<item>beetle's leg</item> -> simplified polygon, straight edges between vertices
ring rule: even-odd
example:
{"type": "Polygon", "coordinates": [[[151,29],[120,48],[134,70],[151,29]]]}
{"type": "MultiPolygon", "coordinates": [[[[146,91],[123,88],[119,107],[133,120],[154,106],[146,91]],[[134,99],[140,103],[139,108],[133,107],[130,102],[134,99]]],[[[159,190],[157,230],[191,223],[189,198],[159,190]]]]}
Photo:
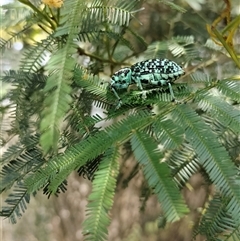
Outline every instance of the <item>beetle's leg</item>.
{"type": "Polygon", "coordinates": [[[135,80],[136,83],[138,88],[141,90],[143,100],[144,99],[146,99],[146,91],[144,91],[142,85],[140,76],[137,76],[135,80]]]}
{"type": "Polygon", "coordinates": [[[173,99],[174,101],[175,99],[175,98],[171,84],[172,83],[168,83],[169,88],[171,96],[173,99]]]}
{"type": "Polygon", "coordinates": [[[141,81],[141,75],[138,71],[136,74],[135,72],[132,76],[132,82],[139,88],[137,89],[143,90],[142,84],[141,81]]]}
{"type": "Polygon", "coordinates": [[[119,109],[122,104],[121,98],[119,96],[114,88],[115,87],[111,87],[111,89],[118,100],[118,105],[117,103],[116,109],[119,109]]]}

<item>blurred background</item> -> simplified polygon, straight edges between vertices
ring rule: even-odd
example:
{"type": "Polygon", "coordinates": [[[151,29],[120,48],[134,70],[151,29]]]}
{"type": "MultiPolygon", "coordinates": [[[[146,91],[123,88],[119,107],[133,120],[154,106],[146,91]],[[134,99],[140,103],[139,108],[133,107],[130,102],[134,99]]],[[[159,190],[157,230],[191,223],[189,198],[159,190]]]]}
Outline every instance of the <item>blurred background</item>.
{"type": "MultiPolygon", "coordinates": [[[[148,193],[148,188],[144,189],[145,182],[141,172],[137,173],[128,183],[126,180],[136,163],[131,154],[121,160],[121,174],[118,181],[117,192],[111,213],[112,221],[109,227],[109,241],[190,241],[194,224],[198,217],[198,213],[204,205],[209,194],[213,192],[213,187],[207,185],[200,174],[195,174],[189,181],[191,188],[184,188],[182,192],[191,211],[189,215],[180,221],[173,224],[168,224],[163,228],[159,227],[161,212],[161,207],[155,196],[148,193]],[[144,205],[143,195],[151,195],[144,205]]],[[[87,197],[91,191],[91,182],[87,178],[81,177],[75,172],[68,177],[68,188],[65,193],[61,193],[58,197],[54,196],[48,197],[40,192],[30,202],[24,216],[15,224],[10,224],[8,220],[1,219],[0,232],[2,241],[79,241],[83,240],[81,225],[85,217],[85,209],[87,202],[87,197]]],[[[150,0],[143,2],[144,10],[138,12],[132,23],[132,27],[138,29],[138,33],[145,39],[148,44],[167,39],[173,36],[184,35],[192,35],[199,44],[203,45],[209,37],[205,24],[211,24],[219,15],[225,6],[224,1],[216,0],[176,0],[175,3],[188,10],[184,13],[178,12],[163,4],[159,1],[150,0]]],[[[6,70],[17,69],[23,51],[31,45],[33,40],[43,39],[45,34],[37,29],[32,29],[29,33],[16,41],[5,53],[1,62],[1,74],[6,70]]],[[[7,13],[1,8],[0,18],[4,19],[4,24],[16,20],[20,14],[27,14],[27,8],[17,1],[11,0],[1,0],[1,5],[11,2],[7,13]]],[[[219,55],[218,59],[205,68],[206,73],[215,73],[215,76],[220,77],[227,74],[229,63],[224,55],[219,55]]],[[[240,0],[233,0],[231,12],[233,16],[240,14],[240,0]]],[[[2,94],[12,87],[5,84],[2,88],[2,94]]],[[[4,38],[8,36],[2,28],[0,37],[4,38]]],[[[1,198],[1,207],[6,197],[6,192],[1,198]]],[[[135,43],[141,53],[143,47],[135,43]]],[[[196,240],[204,240],[204,237],[198,236],[196,240]]],[[[201,54],[211,56],[210,52],[201,54]]]]}

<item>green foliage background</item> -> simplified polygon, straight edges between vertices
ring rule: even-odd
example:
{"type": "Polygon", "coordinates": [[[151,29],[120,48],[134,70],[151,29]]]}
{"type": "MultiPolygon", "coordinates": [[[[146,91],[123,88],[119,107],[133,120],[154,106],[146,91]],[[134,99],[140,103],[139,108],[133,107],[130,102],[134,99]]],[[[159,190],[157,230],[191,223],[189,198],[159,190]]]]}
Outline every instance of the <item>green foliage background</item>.
{"type": "MultiPolygon", "coordinates": [[[[0,39],[2,51],[8,51],[8,47],[18,38],[26,45],[18,68],[6,71],[2,76],[2,83],[11,86],[1,97],[2,103],[8,103],[1,106],[1,125],[3,146],[7,147],[1,159],[1,192],[8,194],[1,211],[1,216],[6,217],[13,223],[21,216],[37,193],[42,192],[49,196],[66,191],[69,175],[76,171],[82,176],[88,177],[92,182],[92,190],[88,198],[85,220],[81,226],[84,240],[107,240],[111,218],[110,212],[117,200],[113,198],[123,188],[119,185],[125,162],[133,155],[137,164],[131,167],[129,175],[125,180],[125,185],[129,184],[138,173],[143,173],[144,179],[142,186],[142,211],[153,194],[162,207],[156,222],[160,229],[187,217],[192,210],[183,194],[187,188],[191,189],[190,180],[194,175],[199,174],[204,178],[204,185],[211,188],[202,206],[197,208],[197,218],[193,219],[192,238],[204,237],[208,240],[237,240],[240,236],[240,218],[239,133],[240,127],[239,26],[240,18],[235,9],[237,1],[224,1],[220,4],[216,0],[201,6],[201,1],[191,1],[190,8],[187,1],[102,1],[98,0],[92,1],[71,0],[65,1],[63,7],[56,9],[40,3],[21,0],[22,17],[10,23],[6,15],[10,13],[11,4],[3,6],[6,11],[2,25],[5,30],[5,37],[0,39]],[[116,110],[117,99],[108,89],[109,77],[118,69],[148,58],[170,58],[182,65],[187,74],[173,84],[173,89],[178,102],[172,102],[169,90],[163,87],[148,90],[147,99],[143,100],[139,91],[135,89],[120,93],[123,101],[121,108],[116,110]],[[37,31],[43,33],[41,41],[31,40],[30,35],[37,31]],[[94,112],[93,106],[102,108],[104,116],[94,112]],[[212,26],[209,34],[206,29],[206,23],[212,26]],[[222,18],[216,26],[214,22],[220,15],[222,18]]],[[[133,240],[133,236],[129,235],[129,240],[133,240]]]]}

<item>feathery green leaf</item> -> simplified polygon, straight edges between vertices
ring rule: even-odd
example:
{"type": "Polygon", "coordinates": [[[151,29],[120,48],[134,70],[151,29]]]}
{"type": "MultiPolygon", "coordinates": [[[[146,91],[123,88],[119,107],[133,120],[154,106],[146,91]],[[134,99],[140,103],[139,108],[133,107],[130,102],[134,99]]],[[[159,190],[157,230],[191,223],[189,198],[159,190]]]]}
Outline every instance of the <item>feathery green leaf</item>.
{"type": "Polygon", "coordinates": [[[195,112],[186,105],[178,105],[172,112],[173,117],[176,123],[181,124],[185,130],[186,139],[189,141],[195,151],[200,163],[204,168],[212,181],[216,186],[218,190],[222,192],[224,195],[232,197],[233,205],[232,209],[236,208],[240,208],[240,190],[236,183],[234,178],[237,174],[237,170],[227,152],[221,144],[220,144],[216,135],[203,121],[195,112]]]}
{"type": "Polygon", "coordinates": [[[198,104],[201,109],[208,112],[213,116],[217,115],[219,119],[217,120],[220,122],[225,126],[227,126],[231,129],[236,133],[240,132],[240,109],[235,108],[231,105],[224,101],[220,98],[215,96],[203,96],[198,104]]]}
{"type": "Polygon", "coordinates": [[[131,143],[135,157],[143,166],[143,171],[145,175],[150,187],[152,187],[158,198],[168,221],[172,222],[180,219],[188,210],[180,194],[180,193],[172,179],[169,168],[166,163],[162,162],[161,161],[162,156],[160,152],[156,150],[158,145],[153,141],[151,137],[141,132],[135,131],[131,139],[131,143]]]}
{"type": "Polygon", "coordinates": [[[8,217],[11,222],[11,223],[15,224],[16,222],[16,217],[18,217],[18,218],[22,216],[22,212],[23,214],[27,208],[27,203],[29,203],[30,199],[30,195],[29,195],[25,186],[23,183],[19,183],[15,186],[13,194],[12,192],[5,201],[7,204],[7,206],[3,206],[2,210],[0,212],[0,216],[4,217],[8,217]]]}
{"type": "Polygon", "coordinates": [[[109,212],[113,204],[113,200],[117,177],[119,173],[119,165],[118,160],[119,156],[119,152],[117,147],[109,148],[105,154],[99,166],[96,174],[93,181],[93,188],[92,192],[88,198],[89,203],[88,203],[86,211],[87,211],[87,218],[83,224],[83,233],[85,236],[85,240],[95,240],[104,241],[107,236],[107,227],[110,223],[109,212]],[[91,227],[91,229],[88,228],[91,227]]]}

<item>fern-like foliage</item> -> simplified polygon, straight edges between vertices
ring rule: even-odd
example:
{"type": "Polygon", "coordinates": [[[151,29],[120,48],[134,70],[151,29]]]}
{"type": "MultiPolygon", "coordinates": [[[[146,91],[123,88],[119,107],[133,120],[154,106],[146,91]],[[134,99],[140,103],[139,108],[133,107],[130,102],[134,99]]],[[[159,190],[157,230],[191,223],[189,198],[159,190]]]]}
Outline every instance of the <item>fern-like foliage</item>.
{"type": "Polygon", "coordinates": [[[164,57],[166,53],[166,51],[168,51],[175,57],[180,57],[184,56],[185,57],[187,61],[193,60],[198,58],[199,54],[199,50],[196,48],[196,44],[193,36],[176,36],[178,37],[174,37],[170,40],[158,42],[155,42],[148,46],[148,48],[146,52],[145,51],[146,57],[150,57],[150,56],[155,58],[164,57]]]}
{"type": "Polygon", "coordinates": [[[7,93],[5,98],[10,101],[9,108],[14,117],[14,118],[9,117],[9,122],[12,128],[9,134],[12,135],[18,135],[23,138],[32,134],[36,130],[34,129],[38,123],[36,116],[39,113],[41,106],[38,104],[42,102],[43,98],[41,91],[45,84],[46,80],[46,76],[42,74],[37,73],[30,73],[22,71],[15,71],[11,70],[6,72],[4,77],[2,79],[3,83],[12,84],[13,88],[9,93],[7,93]]]}
{"type": "MultiPolygon", "coordinates": [[[[19,37],[24,38],[25,32],[37,26],[48,36],[25,50],[18,70],[10,70],[5,72],[2,78],[3,84],[11,85],[11,89],[0,100],[9,104],[1,107],[1,121],[11,123],[4,134],[3,141],[7,146],[10,138],[17,138],[16,142],[7,148],[1,160],[1,193],[11,190],[0,215],[9,218],[14,224],[26,209],[30,195],[42,190],[46,195],[58,194],[67,190],[67,178],[74,170],[92,181],[92,193],[88,196],[87,217],[83,224],[83,233],[86,240],[106,240],[108,233],[107,228],[111,221],[109,213],[113,205],[120,168],[119,163],[121,148],[127,146],[127,152],[133,154],[137,162],[136,167],[131,170],[127,182],[142,168],[148,190],[145,200],[154,192],[161,204],[163,215],[162,219],[170,223],[180,219],[189,211],[181,192],[193,175],[199,172],[203,175],[207,184],[215,185],[215,191],[199,220],[195,225],[194,235],[205,235],[208,240],[230,240],[239,236],[240,218],[239,132],[240,128],[240,88],[238,75],[225,76],[217,80],[208,68],[217,61],[215,57],[198,56],[204,51],[209,51],[211,45],[198,43],[195,36],[185,33],[181,36],[172,36],[168,39],[158,40],[148,45],[146,41],[136,29],[138,13],[144,11],[142,1],[121,1],[117,0],[107,1],[96,0],[89,2],[78,0],[66,0],[62,8],[55,9],[21,0],[25,4],[33,10],[26,20],[27,24],[19,31],[10,32],[10,38],[1,39],[0,43],[3,50],[19,37]],[[132,85],[127,89],[119,90],[118,93],[122,100],[122,106],[117,109],[118,101],[108,85],[110,75],[116,70],[147,58],[171,58],[185,67],[186,75],[171,84],[176,100],[172,102],[172,97],[168,86],[144,86],[146,93],[146,99],[142,99],[142,92],[132,85]],[[93,107],[101,108],[105,115],[101,116],[93,111],[93,107]],[[105,121],[109,123],[106,128],[105,121]]],[[[183,8],[169,1],[156,1],[171,7],[175,11],[185,12],[183,8]]],[[[212,47],[210,55],[218,56],[225,51],[212,47]]],[[[234,73],[237,71],[228,61],[234,73]]]]}
{"type": "Polygon", "coordinates": [[[11,188],[17,181],[21,181],[25,175],[32,171],[32,170],[37,169],[44,163],[44,159],[42,157],[42,153],[36,146],[39,140],[38,136],[31,136],[30,140],[25,141],[25,143],[19,143],[10,147],[3,156],[1,162],[4,165],[0,174],[2,182],[1,188],[1,192],[6,189],[11,188]]]}
{"type": "Polygon", "coordinates": [[[66,5],[65,11],[63,11],[62,16],[62,22],[60,22],[61,27],[57,29],[55,35],[60,37],[64,32],[66,28],[68,31],[68,37],[64,46],[59,48],[51,57],[46,68],[49,73],[49,75],[44,91],[47,95],[44,104],[45,108],[42,113],[42,120],[40,125],[40,129],[42,133],[40,140],[42,146],[45,153],[47,153],[51,148],[55,151],[57,147],[56,145],[59,138],[61,121],[70,107],[70,104],[72,100],[71,95],[71,83],[75,62],[71,55],[76,51],[76,45],[74,45],[73,40],[76,36],[78,32],[76,26],[79,21],[79,11],[82,7],[82,3],[79,1],[74,2],[70,1],[66,5]],[[67,17],[68,21],[65,21],[67,17]]]}
{"type": "Polygon", "coordinates": [[[237,175],[236,169],[229,156],[227,152],[221,145],[218,141],[216,136],[211,130],[202,120],[198,115],[186,106],[179,106],[172,112],[175,121],[185,127],[185,134],[187,139],[192,138],[193,141],[191,143],[199,159],[200,163],[205,169],[209,175],[211,180],[214,182],[218,189],[222,191],[226,195],[231,195],[235,196],[237,201],[239,194],[239,189],[234,180],[233,177],[237,175]],[[228,186],[229,183],[232,188],[230,190],[228,186]]]}
{"type": "Polygon", "coordinates": [[[131,140],[132,148],[137,160],[143,165],[143,170],[150,187],[152,187],[162,205],[163,209],[168,221],[180,220],[178,219],[188,211],[174,183],[171,178],[170,171],[166,163],[159,163],[163,157],[156,152],[157,147],[156,143],[153,142],[151,137],[143,134],[140,132],[134,132],[131,140]]]}
{"type": "MultiPolygon", "coordinates": [[[[215,237],[216,234],[220,234],[226,231],[232,233],[232,234],[237,233],[235,234],[239,233],[239,228],[236,224],[232,219],[231,215],[228,211],[226,207],[227,203],[229,202],[229,198],[224,198],[220,195],[218,194],[214,196],[214,197],[210,202],[208,207],[206,213],[200,223],[200,228],[196,231],[198,232],[205,235],[208,241],[209,240],[216,240],[215,237]],[[215,234],[214,236],[212,235],[215,234]]],[[[233,235],[225,235],[222,240],[228,240],[228,237],[233,235]]]]}
{"type": "Polygon", "coordinates": [[[113,204],[113,197],[114,191],[116,187],[116,183],[117,177],[119,173],[119,166],[118,157],[119,159],[118,147],[113,147],[108,150],[102,160],[99,166],[99,170],[95,176],[93,183],[93,189],[88,199],[89,202],[87,206],[87,213],[88,217],[83,224],[83,228],[84,230],[83,234],[87,236],[85,240],[105,240],[107,233],[107,227],[110,223],[109,211],[113,204]],[[89,227],[93,227],[90,230],[89,227]]]}
{"type": "Polygon", "coordinates": [[[64,154],[52,159],[42,168],[38,172],[31,176],[27,178],[26,182],[31,192],[37,190],[47,183],[46,177],[51,177],[50,181],[54,180],[54,184],[50,186],[52,192],[57,189],[58,185],[67,177],[72,170],[77,169],[84,165],[87,161],[95,158],[101,154],[110,147],[112,143],[119,141],[120,143],[129,138],[132,129],[141,127],[142,128],[148,126],[151,121],[151,117],[149,117],[147,113],[139,113],[128,118],[116,124],[105,129],[106,130],[99,131],[95,134],[83,140],[79,143],[70,147],[64,154]],[[95,150],[93,153],[92,149],[93,145],[95,150]]]}
{"type": "MultiPolygon", "coordinates": [[[[133,15],[132,14],[136,9],[137,1],[120,1],[122,2],[116,1],[109,1],[106,6],[104,2],[99,0],[95,0],[91,5],[91,6],[86,9],[84,23],[88,22],[87,23],[92,25],[93,23],[88,21],[95,19],[93,20],[95,21],[99,21],[103,23],[107,22],[111,24],[116,24],[121,26],[124,25],[129,25],[129,23],[133,15]]],[[[84,24],[85,28],[87,26],[84,24]]]]}
{"type": "Polygon", "coordinates": [[[24,56],[21,64],[20,67],[24,72],[36,73],[44,66],[44,62],[47,57],[47,54],[51,53],[53,51],[54,41],[55,41],[53,37],[51,36],[48,37],[48,38],[32,46],[24,52],[23,56],[24,56]]]}
{"type": "Polygon", "coordinates": [[[13,193],[9,195],[5,202],[9,205],[4,207],[3,207],[0,213],[1,216],[6,218],[7,217],[12,222],[10,223],[15,223],[17,222],[17,218],[20,218],[27,208],[27,204],[28,204],[30,200],[30,196],[25,185],[22,183],[18,183],[13,190],[13,193]]]}

